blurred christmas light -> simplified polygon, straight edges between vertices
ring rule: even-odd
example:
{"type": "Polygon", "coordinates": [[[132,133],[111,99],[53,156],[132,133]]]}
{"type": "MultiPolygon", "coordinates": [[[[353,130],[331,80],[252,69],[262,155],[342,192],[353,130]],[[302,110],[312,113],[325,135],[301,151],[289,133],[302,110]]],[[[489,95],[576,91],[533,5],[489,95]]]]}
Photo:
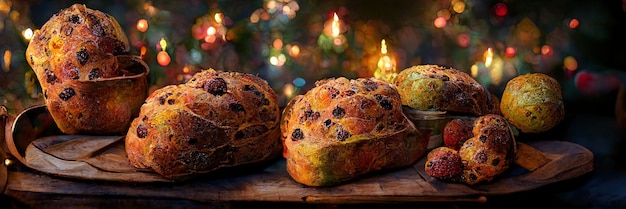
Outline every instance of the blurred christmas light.
{"type": "Polygon", "coordinates": [[[512,58],[516,56],[517,51],[514,47],[510,47],[510,46],[505,48],[505,57],[510,58],[512,58]]]}
{"type": "Polygon", "coordinates": [[[574,29],[578,27],[579,25],[579,21],[576,19],[574,18],[570,20],[568,26],[570,27],[568,28],[574,29]]]}
{"type": "Polygon", "coordinates": [[[138,20],[138,21],[136,25],[137,30],[141,32],[146,32],[148,28],[148,23],[146,19],[142,19],[138,20]]]}
{"type": "Polygon", "coordinates": [[[22,34],[25,39],[25,40],[30,41],[32,38],[34,34],[33,30],[30,28],[26,28],[22,33],[22,34]]]}
{"type": "Polygon", "coordinates": [[[4,63],[3,68],[4,72],[9,72],[11,63],[12,56],[12,52],[9,50],[5,50],[4,52],[3,59],[4,63]]]}
{"type": "Polygon", "coordinates": [[[460,0],[452,0],[451,4],[452,6],[453,11],[454,11],[459,14],[464,12],[465,11],[466,5],[464,1],[460,0]]]}
{"type": "Polygon", "coordinates": [[[300,47],[298,45],[294,45],[290,48],[289,53],[289,55],[293,57],[298,57],[300,53],[300,47]]]}
{"type": "Polygon", "coordinates": [[[436,18],[435,18],[433,22],[434,26],[437,28],[442,28],[446,26],[447,22],[445,18],[440,16],[436,18]]]}
{"type": "Polygon", "coordinates": [[[214,20],[215,20],[217,24],[222,24],[224,16],[223,15],[223,14],[218,12],[218,14],[217,12],[214,16],[214,20]]]}
{"type": "Polygon", "coordinates": [[[276,39],[274,40],[272,45],[274,49],[281,50],[282,48],[283,43],[281,39],[276,39]]]}
{"type": "Polygon", "coordinates": [[[462,33],[457,36],[457,42],[459,46],[464,47],[464,48],[469,47],[471,41],[469,35],[466,33],[462,33]]]}
{"type": "Polygon", "coordinates": [[[554,52],[553,53],[553,48],[551,46],[547,45],[543,45],[541,48],[541,54],[547,56],[552,56],[554,52]]]}
{"type": "Polygon", "coordinates": [[[438,11],[437,14],[438,17],[443,17],[446,21],[450,19],[451,15],[452,14],[448,11],[450,10],[444,9],[442,9],[438,11]]]}
{"type": "Polygon", "coordinates": [[[494,12],[497,16],[501,17],[505,16],[508,12],[508,8],[506,4],[502,3],[497,3],[494,7],[494,12]]]}
{"type": "Polygon", "coordinates": [[[568,56],[564,58],[563,63],[564,68],[569,71],[574,71],[578,69],[578,65],[577,61],[574,57],[570,56],[568,56]]]}
{"type": "Polygon", "coordinates": [[[206,30],[206,32],[208,36],[212,36],[216,34],[216,30],[215,27],[211,26],[206,30]]]}
{"type": "Polygon", "coordinates": [[[157,60],[158,64],[162,66],[166,66],[170,64],[171,60],[170,56],[169,55],[166,51],[160,51],[157,55],[157,60]]]}
{"type": "Polygon", "coordinates": [[[283,94],[288,100],[294,97],[296,92],[296,90],[293,84],[289,83],[285,83],[287,84],[284,84],[282,90],[283,94]]]}
{"type": "Polygon", "coordinates": [[[300,77],[297,78],[292,81],[292,82],[295,86],[299,88],[303,87],[306,83],[305,79],[304,79],[300,77]]]}
{"type": "Polygon", "coordinates": [[[5,0],[0,0],[0,13],[4,14],[8,14],[9,12],[10,10],[11,12],[12,1],[8,0],[9,1],[5,0]]]}

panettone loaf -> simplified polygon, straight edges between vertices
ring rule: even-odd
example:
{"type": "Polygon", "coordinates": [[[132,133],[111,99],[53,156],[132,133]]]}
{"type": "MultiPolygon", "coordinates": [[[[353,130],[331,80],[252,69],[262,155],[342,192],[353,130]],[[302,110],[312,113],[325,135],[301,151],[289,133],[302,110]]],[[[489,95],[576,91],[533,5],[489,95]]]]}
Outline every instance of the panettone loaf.
{"type": "Polygon", "coordinates": [[[166,86],[153,92],[146,100],[138,117],[133,120],[126,138],[126,151],[131,163],[138,168],[150,168],[167,178],[178,180],[189,178],[197,174],[207,173],[222,168],[267,161],[280,156],[282,148],[280,137],[280,112],[277,101],[278,97],[265,80],[250,74],[219,71],[209,69],[196,73],[190,80],[184,84],[166,86]]]}
{"type": "Polygon", "coordinates": [[[406,166],[413,164],[425,153],[428,139],[416,129],[412,122],[403,114],[400,97],[395,87],[386,82],[373,78],[348,79],[343,77],[326,79],[317,81],[316,86],[303,95],[299,95],[292,99],[284,111],[281,126],[283,145],[283,155],[286,159],[286,168],[291,177],[296,181],[308,186],[332,186],[356,178],[370,172],[406,166]]]}
{"type": "MultiPolygon", "coordinates": [[[[433,149],[427,156],[425,165],[425,170],[429,175],[442,180],[461,182],[470,185],[474,185],[489,182],[509,169],[511,165],[515,162],[517,154],[517,144],[510,126],[508,122],[503,116],[494,114],[488,114],[480,117],[473,120],[470,125],[472,130],[470,136],[463,134],[455,135],[459,137],[470,137],[467,139],[458,139],[454,141],[465,141],[459,149],[457,145],[440,147],[433,149]]],[[[454,120],[448,123],[457,123],[454,120]]]]}
{"type": "Polygon", "coordinates": [[[500,114],[499,102],[498,98],[493,94],[488,91],[479,83],[467,73],[451,68],[435,65],[417,65],[403,70],[393,79],[392,84],[396,85],[402,99],[402,104],[411,108],[424,111],[432,110],[475,115],[477,116],[491,113],[500,114]]]}
{"type": "Polygon", "coordinates": [[[68,134],[122,134],[126,132],[133,117],[137,115],[140,107],[148,94],[147,76],[150,68],[138,57],[129,55],[129,46],[127,38],[119,24],[112,16],[99,11],[90,9],[81,4],[75,4],[70,7],[60,11],[50,18],[40,29],[35,31],[25,53],[27,61],[33,69],[41,86],[46,104],[51,114],[61,131],[68,134]]]}

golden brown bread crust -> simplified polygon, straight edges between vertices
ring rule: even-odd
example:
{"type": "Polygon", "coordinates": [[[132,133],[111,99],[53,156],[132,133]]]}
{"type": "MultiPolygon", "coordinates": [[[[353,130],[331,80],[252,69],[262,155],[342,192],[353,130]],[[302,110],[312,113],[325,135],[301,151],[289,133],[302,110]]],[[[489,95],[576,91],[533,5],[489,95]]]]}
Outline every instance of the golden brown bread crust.
{"type": "Polygon", "coordinates": [[[60,11],[49,19],[40,29],[35,31],[26,51],[26,59],[35,72],[44,94],[45,102],[59,128],[67,134],[123,134],[129,126],[130,120],[138,114],[139,108],[148,94],[147,82],[148,66],[138,57],[129,55],[129,46],[127,38],[119,24],[112,16],[99,11],[90,9],[79,3],[60,11]]]}
{"type": "Polygon", "coordinates": [[[441,147],[433,150],[427,156],[425,167],[427,174],[439,179],[456,181],[471,185],[489,182],[506,171],[516,159],[517,153],[517,145],[514,136],[506,119],[499,115],[491,114],[478,117],[473,121],[471,138],[467,139],[458,150],[450,147],[441,147]],[[462,165],[453,162],[449,162],[450,159],[456,159],[458,154],[462,165]],[[448,168],[442,167],[445,165],[454,167],[448,168]],[[457,172],[460,168],[463,172],[457,172]]]}
{"type": "Polygon", "coordinates": [[[502,116],[493,114],[489,114],[478,118],[474,121],[474,127],[472,131],[473,137],[467,140],[459,150],[463,164],[463,180],[468,184],[472,185],[485,182],[489,182],[499,175],[506,171],[515,160],[516,156],[516,142],[507,120],[502,116]]]}
{"type": "Polygon", "coordinates": [[[486,90],[484,87],[468,74],[453,68],[449,68],[436,65],[418,65],[402,70],[395,78],[392,83],[397,86],[399,92],[402,97],[402,104],[415,109],[422,110],[432,110],[471,114],[478,116],[490,113],[499,114],[499,107],[493,106],[500,102],[493,102],[498,98],[486,90]]]}
{"type": "Polygon", "coordinates": [[[185,84],[167,86],[154,91],[146,100],[138,117],[133,120],[126,138],[126,151],[132,165],[141,168],[151,168],[165,177],[173,179],[186,179],[198,174],[207,173],[222,168],[265,161],[279,157],[282,149],[280,138],[280,114],[277,95],[264,80],[253,75],[241,73],[217,71],[211,69],[198,72],[185,84]]]}
{"type": "Polygon", "coordinates": [[[530,73],[517,76],[508,81],[502,96],[500,108],[503,115],[513,125],[522,132],[527,133],[538,133],[546,131],[552,128],[564,119],[565,111],[560,84],[553,78],[545,74],[539,73],[530,73]]]}
{"type": "Polygon", "coordinates": [[[316,86],[303,95],[298,96],[292,99],[284,111],[281,126],[283,145],[283,155],[286,159],[287,172],[298,182],[310,186],[328,186],[338,184],[355,178],[369,172],[411,165],[424,155],[428,141],[403,114],[400,97],[395,87],[385,82],[372,78],[360,78],[351,80],[341,77],[321,80],[316,82],[316,86]]]}

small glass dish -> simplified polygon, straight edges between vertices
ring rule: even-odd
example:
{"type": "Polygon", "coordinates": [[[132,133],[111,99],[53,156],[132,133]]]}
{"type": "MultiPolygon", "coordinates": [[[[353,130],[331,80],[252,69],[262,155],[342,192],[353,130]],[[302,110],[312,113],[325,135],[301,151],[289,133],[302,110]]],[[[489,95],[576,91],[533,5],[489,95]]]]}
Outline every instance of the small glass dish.
{"type": "Polygon", "coordinates": [[[445,125],[449,120],[446,116],[447,116],[446,111],[426,111],[414,109],[403,105],[403,111],[406,116],[411,120],[419,131],[425,134],[429,135],[429,142],[427,148],[429,150],[439,147],[443,145],[443,129],[445,125]]]}

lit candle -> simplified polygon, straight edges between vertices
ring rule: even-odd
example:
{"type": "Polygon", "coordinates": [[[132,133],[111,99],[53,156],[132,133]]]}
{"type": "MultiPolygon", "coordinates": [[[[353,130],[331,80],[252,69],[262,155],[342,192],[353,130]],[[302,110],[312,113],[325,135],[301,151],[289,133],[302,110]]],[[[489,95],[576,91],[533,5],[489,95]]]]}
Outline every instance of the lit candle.
{"type": "Polygon", "coordinates": [[[334,13],[333,21],[331,26],[332,34],[333,37],[337,37],[340,33],[340,26],[339,19],[336,13],[334,13]]]}
{"type": "Polygon", "coordinates": [[[376,70],[374,74],[374,77],[385,80],[390,81],[396,75],[395,60],[390,57],[387,53],[388,53],[387,47],[385,39],[382,39],[381,44],[381,55],[378,61],[376,70]]]}
{"type": "Polygon", "coordinates": [[[160,48],[161,46],[161,50],[157,55],[157,62],[162,66],[168,66],[171,61],[171,59],[168,53],[165,51],[167,46],[167,43],[164,38],[162,38],[159,43],[160,48]]]}

